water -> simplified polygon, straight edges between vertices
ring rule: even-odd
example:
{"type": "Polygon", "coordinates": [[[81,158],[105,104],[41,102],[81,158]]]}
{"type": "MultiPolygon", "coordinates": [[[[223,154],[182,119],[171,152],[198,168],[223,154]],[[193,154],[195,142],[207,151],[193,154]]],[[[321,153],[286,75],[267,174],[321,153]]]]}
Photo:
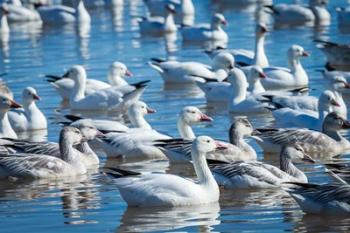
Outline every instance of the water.
{"type": "MultiPolygon", "coordinates": [[[[350,219],[304,215],[292,199],[284,192],[277,190],[239,191],[221,190],[220,204],[196,207],[164,209],[165,208],[139,209],[127,208],[112,180],[98,171],[86,177],[73,181],[0,181],[0,221],[2,225],[0,232],[46,232],[50,231],[65,232],[87,231],[92,232],[128,232],[145,231],[216,232],[247,231],[252,232],[309,231],[320,232],[349,231],[350,219]]],[[[106,74],[109,64],[116,60],[123,61],[134,74],[129,82],[135,82],[147,79],[152,80],[144,95],[143,99],[159,112],[147,117],[152,126],[156,129],[178,137],[175,125],[177,114],[182,107],[188,105],[196,105],[216,120],[211,123],[194,126],[197,135],[206,134],[219,139],[226,139],[231,118],[222,107],[208,105],[197,90],[165,87],[159,75],[147,66],[146,62],[152,57],[194,60],[206,63],[211,63],[200,47],[192,45],[182,45],[181,38],[140,38],[135,16],[144,15],[145,11],[140,1],[127,2],[124,7],[116,9],[98,8],[90,10],[92,21],[90,34],[67,27],[46,27],[42,29],[33,25],[11,25],[10,43],[3,45],[0,55],[0,71],[9,73],[4,78],[19,100],[23,88],[30,85],[36,88],[43,100],[38,104],[49,120],[48,140],[57,141],[60,127],[57,123],[68,110],[61,108],[60,98],[43,78],[44,74],[61,74],[73,64],[83,64],[87,70],[89,77],[106,81],[106,74]]],[[[271,64],[286,66],[286,52],[291,44],[299,44],[312,54],[310,58],[305,58],[302,62],[310,77],[311,94],[318,96],[325,82],[317,71],[325,62],[325,58],[312,41],[316,38],[329,39],[342,42],[349,42],[350,36],[337,27],[334,8],[346,3],[340,0],[331,2],[329,8],[332,14],[332,26],[323,28],[303,27],[271,30],[266,39],[266,50],[271,64]]],[[[226,29],[230,36],[229,47],[253,49],[255,24],[254,13],[248,8],[241,10],[224,8],[229,25],[226,29]]],[[[191,177],[195,176],[191,166],[170,165],[165,161],[107,161],[107,166],[120,166],[124,168],[141,171],[162,171],[191,177]]],[[[208,0],[195,1],[198,22],[206,22],[215,8],[208,0]]],[[[320,166],[301,165],[312,182],[325,182],[329,180],[320,166]]],[[[266,126],[273,120],[268,116],[248,116],[255,127],[266,126]]],[[[278,164],[276,155],[265,155],[264,159],[274,164],[278,164]]],[[[261,149],[250,139],[261,160],[263,156],[261,149]]],[[[101,154],[102,168],[107,159],[101,154]]]]}

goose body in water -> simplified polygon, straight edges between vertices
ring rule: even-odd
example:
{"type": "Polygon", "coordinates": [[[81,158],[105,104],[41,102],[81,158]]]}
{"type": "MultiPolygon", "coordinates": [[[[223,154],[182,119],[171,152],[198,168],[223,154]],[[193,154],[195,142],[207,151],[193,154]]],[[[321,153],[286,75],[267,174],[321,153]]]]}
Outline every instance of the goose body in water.
{"type": "Polygon", "coordinates": [[[307,183],[308,180],[305,174],[296,167],[293,163],[293,159],[300,159],[315,162],[304,152],[303,148],[298,145],[285,145],[280,152],[280,169],[272,165],[257,161],[247,162],[241,161],[225,164],[215,164],[211,166],[211,170],[218,184],[227,188],[243,188],[241,189],[250,188],[274,188],[282,186],[284,182],[300,182],[307,183]]]}
{"type": "Polygon", "coordinates": [[[130,207],[173,206],[183,206],[200,205],[217,202],[220,194],[218,186],[206,162],[205,154],[214,150],[224,148],[223,146],[209,137],[205,136],[200,136],[194,140],[191,150],[193,164],[198,180],[195,181],[175,175],[157,173],[145,174],[126,172],[120,170],[116,170],[116,173],[112,171],[107,173],[117,178],[115,182],[124,200],[130,207]]]}
{"type": "Polygon", "coordinates": [[[75,150],[73,146],[79,144],[83,140],[85,140],[81,133],[77,128],[71,127],[64,127],[60,134],[60,145],[61,159],[50,155],[38,154],[17,153],[15,154],[0,154],[0,177],[3,178],[12,177],[36,179],[45,178],[50,178],[73,177],[84,174],[87,172],[85,165],[78,159],[81,157],[76,155],[81,152],[75,150]]]}

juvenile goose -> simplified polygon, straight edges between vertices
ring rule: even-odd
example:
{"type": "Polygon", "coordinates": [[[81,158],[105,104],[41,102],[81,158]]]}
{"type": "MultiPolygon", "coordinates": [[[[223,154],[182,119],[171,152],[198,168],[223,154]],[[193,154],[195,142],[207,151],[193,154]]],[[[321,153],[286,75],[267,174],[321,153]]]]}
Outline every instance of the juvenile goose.
{"type": "Polygon", "coordinates": [[[143,18],[140,22],[139,20],[139,25],[141,34],[162,35],[168,33],[173,33],[177,31],[177,26],[175,25],[174,18],[175,10],[174,5],[170,4],[165,7],[166,11],[165,18],[158,18],[160,17],[154,18],[143,18]]]}
{"type": "MultiPolygon", "coordinates": [[[[112,86],[121,87],[129,86],[128,85],[124,78],[127,76],[132,76],[132,73],[127,69],[126,65],[120,62],[116,61],[110,65],[107,77],[109,83],[108,83],[94,79],[86,79],[86,85],[85,94],[90,94],[97,90],[99,90],[112,87],[112,86]]],[[[53,86],[63,99],[69,99],[74,88],[74,81],[68,77],[68,72],[62,76],[46,75],[48,82],[53,86]]]]}
{"type": "Polygon", "coordinates": [[[128,106],[139,99],[145,89],[146,85],[142,84],[131,91],[126,93],[122,93],[117,87],[113,87],[97,90],[89,95],[85,95],[86,85],[86,73],[84,68],[80,65],[76,65],[68,70],[68,77],[74,80],[74,86],[73,91],[69,100],[71,109],[78,110],[115,110],[124,111],[124,108],[128,106]]]}
{"type": "Polygon", "coordinates": [[[224,16],[225,15],[219,14],[221,13],[216,13],[212,18],[211,25],[209,26],[195,27],[196,26],[186,27],[181,28],[181,32],[183,40],[186,41],[200,42],[211,41],[219,41],[225,43],[229,42],[228,41],[228,36],[221,26],[223,25],[227,25],[227,22],[224,16]]]}
{"type": "Polygon", "coordinates": [[[196,83],[194,82],[200,80],[204,81],[203,79],[197,77],[204,77],[208,79],[212,79],[221,81],[225,79],[228,73],[234,66],[234,59],[232,55],[228,53],[221,53],[213,58],[211,67],[202,63],[194,62],[165,61],[158,59],[153,59],[149,64],[152,68],[159,72],[165,83],[177,83],[181,84],[188,83],[196,83]]]}
{"type": "MultiPolygon", "coordinates": [[[[144,118],[146,114],[151,114],[156,112],[155,110],[151,108],[145,103],[141,101],[137,101],[129,106],[127,113],[132,128],[140,128],[144,129],[151,130],[152,128],[148,122],[144,118]]],[[[118,121],[97,119],[91,119],[92,123],[94,124],[97,129],[103,132],[108,132],[119,131],[126,132],[130,129],[129,128],[128,126],[118,121]]],[[[67,115],[65,116],[68,120],[73,121],[81,120],[82,118],[77,116],[71,115],[67,115]]]]}
{"type": "MultiPolygon", "coordinates": [[[[235,161],[244,161],[255,160],[257,159],[257,155],[255,151],[249,144],[245,142],[244,137],[252,135],[253,128],[249,121],[245,118],[238,118],[231,126],[229,130],[229,143],[224,142],[220,141],[220,143],[226,146],[228,148],[218,151],[214,151],[206,154],[206,158],[211,159],[230,162],[235,161]]],[[[189,162],[191,159],[191,147],[194,140],[169,139],[171,140],[163,140],[157,141],[156,145],[161,149],[168,158],[170,162],[175,163],[180,163],[189,162]]]]}
{"type": "Polygon", "coordinates": [[[274,90],[289,89],[301,87],[304,87],[308,85],[308,76],[300,62],[300,57],[310,56],[301,46],[297,45],[292,45],[288,51],[288,61],[290,69],[288,69],[281,67],[268,67],[263,69],[267,77],[266,79],[262,80],[263,86],[268,90],[274,90]]]}
{"type": "Polygon", "coordinates": [[[211,165],[211,170],[218,184],[227,188],[243,188],[241,189],[250,188],[274,188],[282,186],[286,182],[300,182],[307,183],[308,181],[306,175],[295,166],[292,161],[295,159],[300,159],[312,162],[315,162],[304,152],[303,148],[298,145],[287,145],[289,144],[283,146],[280,154],[280,169],[272,165],[261,162],[248,162],[240,161],[232,163],[211,165]]]}
{"type": "Polygon", "coordinates": [[[287,128],[268,128],[256,129],[259,133],[254,136],[258,144],[262,147],[265,152],[275,153],[281,150],[281,145],[298,143],[304,150],[308,154],[314,157],[333,157],[344,153],[350,150],[350,142],[340,135],[339,131],[343,129],[350,129],[350,122],[346,120],[335,112],[331,112],[324,119],[322,128],[322,132],[307,129],[287,128]]]}
{"type": "Polygon", "coordinates": [[[326,55],[328,63],[332,66],[349,66],[350,62],[349,63],[350,51],[350,44],[343,44],[332,42],[321,40],[318,40],[320,39],[314,41],[318,43],[317,46],[322,52],[326,55]]]}
{"type": "MultiPolygon", "coordinates": [[[[78,159],[82,163],[88,168],[94,168],[99,165],[99,159],[95,152],[89,147],[88,141],[94,140],[96,136],[101,134],[89,119],[82,119],[72,123],[71,126],[78,128],[85,139],[85,140],[78,144],[74,146],[74,151],[77,150],[76,155],[78,159]]],[[[19,140],[11,140],[7,147],[12,150],[18,153],[26,153],[40,155],[48,155],[63,159],[62,158],[60,148],[58,143],[52,142],[31,142],[19,140]]]]}
{"type": "Polygon", "coordinates": [[[335,216],[344,215],[350,215],[350,184],[324,184],[320,185],[316,184],[307,184],[303,183],[293,182],[294,187],[289,188],[285,190],[293,197],[293,198],[298,204],[304,212],[314,214],[323,214],[335,216]]]}
{"type": "Polygon", "coordinates": [[[333,106],[340,107],[340,104],[336,100],[335,95],[330,91],[326,89],[320,96],[318,103],[318,112],[314,111],[306,110],[297,110],[289,108],[283,108],[271,111],[276,121],[276,125],[280,127],[295,127],[308,128],[314,130],[320,131],[322,128],[323,121],[327,114],[333,111],[333,106]]]}
{"type": "MultiPolygon", "coordinates": [[[[165,134],[160,133],[153,129],[131,128],[124,133],[109,133],[100,138],[100,143],[103,149],[108,156],[109,157],[118,157],[122,156],[126,158],[165,158],[164,154],[158,147],[154,146],[154,141],[159,140],[171,139],[171,137],[165,134]]],[[[209,117],[201,112],[197,107],[187,106],[182,109],[178,118],[177,127],[181,138],[188,140],[194,140],[195,135],[191,127],[192,124],[207,121],[212,121],[212,118],[209,117]]]]}
{"type": "Polygon", "coordinates": [[[132,172],[128,172],[121,170],[116,170],[117,174],[109,172],[107,173],[117,178],[116,184],[123,198],[129,206],[136,207],[167,206],[182,206],[201,205],[216,202],[219,200],[219,188],[208,166],[205,158],[205,154],[214,150],[224,148],[223,146],[209,137],[205,136],[201,136],[196,138],[192,146],[192,159],[194,167],[198,180],[196,181],[174,175],[157,173],[143,174],[132,172]]]}
{"type": "Polygon", "coordinates": [[[40,98],[35,89],[31,87],[28,87],[23,90],[22,95],[22,99],[23,109],[12,110],[8,112],[8,118],[13,129],[18,132],[47,129],[47,121],[44,115],[36,105],[35,101],[40,100],[40,98]]]}
{"type": "Polygon", "coordinates": [[[32,154],[22,153],[7,155],[4,154],[0,155],[0,177],[3,178],[9,177],[28,178],[34,179],[47,178],[73,177],[87,173],[86,172],[86,166],[79,160],[80,156],[77,155],[81,153],[75,150],[73,146],[79,144],[84,138],[79,130],[73,127],[64,127],[61,132],[59,141],[61,158],[54,157],[50,155],[40,154],[32,154]]]}
{"type": "Polygon", "coordinates": [[[5,95],[2,93],[0,93],[0,137],[3,138],[12,138],[16,139],[17,137],[17,135],[13,129],[9,121],[8,116],[8,112],[10,108],[20,108],[21,106],[6,95],[5,95]]]}
{"type": "Polygon", "coordinates": [[[44,6],[42,6],[37,9],[44,24],[62,24],[75,23],[79,25],[80,24],[90,24],[91,20],[91,18],[88,12],[85,7],[83,0],[78,0],[78,3],[75,10],[74,8],[62,5],[44,6]]]}

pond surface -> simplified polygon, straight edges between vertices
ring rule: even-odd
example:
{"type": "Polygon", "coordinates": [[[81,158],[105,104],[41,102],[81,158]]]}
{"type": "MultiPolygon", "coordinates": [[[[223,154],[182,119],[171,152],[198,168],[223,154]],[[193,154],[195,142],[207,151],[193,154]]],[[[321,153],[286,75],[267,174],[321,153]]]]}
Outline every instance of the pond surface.
{"type": "MultiPolygon", "coordinates": [[[[193,126],[197,135],[208,135],[220,139],[226,139],[232,117],[227,114],[225,108],[214,105],[207,105],[203,96],[197,89],[187,88],[165,87],[159,75],[146,64],[151,57],[198,61],[210,64],[210,60],[203,52],[203,48],[196,45],[183,45],[180,38],[142,38],[138,32],[137,17],[146,14],[141,0],[125,1],[124,7],[112,9],[102,7],[91,9],[92,23],[90,31],[76,31],[74,27],[39,27],[35,25],[11,25],[10,43],[1,46],[0,61],[0,72],[8,72],[3,78],[15,93],[16,99],[20,100],[22,89],[27,86],[35,87],[42,99],[38,104],[49,120],[48,140],[57,141],[61,126],[56,123],[62,119],[62,115],[70,111],[61,108],[61,100],[52,87],[44,79],[44,74],[61,74],[73,64],[82,64],[87,70],[89,77],[106,81],[107,68],[113,61],[118,60],[125,63],[134,75],[128,82],[135,82],[148,79],[152,80],[145,92],[143,98],[151,107],[157,109],[157,113],[146,117],[155,129],[177,136],[176,117],[181,108],[187,105],[198,106],[215,120],[211,123],[193,126]]],[[[196,207],[164,209],[160,208],[144,209],[127,208],[111,178],[97,172],[75,181],[0,181],[0,232],[75,232],[79,231],[92,232],[168,232],[279,232],[284,231],[309,232],[350,232],[350,218],[339,218],[312,216],[303,214],[294,201],[285,193],[279,190],[239,191],[222,190],[219,204],[196,207]]],[[[335,6],[344,6],[346,1],[331,1],[329,8],[332,14],[332,25],[322,28],[306,27],[275,29],[271,26],[266,39],[266,52],[271,64],[278,66],[286,66],[286,52],[291,44],[301,44],[312,56],[301,61],[310,77],[311,95],[319,96],[325,82],[317,70],[325,64],[325,57],[312,40],[319,38],[342,42],[350,42],[350,35],[337,27],[335,6]]],[[[241,9],[226,7],[224,13],[229,23],[226,29],[229,35],[229,48],[254,49],[255,16],[253,7],[240,5],[241,9]]],[[[190,165],[169,165],[167,161],[116,161],[108,161],[108,165],[118,166],[132,170],[168,172],[193,177],[194,173],[190,165]]],[[[194,0],[197,11],[196,22],[207,22],[211,15],[217,8],[208,0],[194,0]]],[[[322,166],[300,165],[312,182],[325,182],[329,180],[323,171],[322,166]]],[[[273,125],[273,119],[268,115],[248,116],[255,127],[273,125]]],[[[278,155],[265,155],[253,140],[248,141],[257,149],[259,158],[274,164],[278,164],[278,155]]],[[[101,153],[102,168],[106,162],[105,156],[101,153]]],[[[348,132],[342,132],[348,137],[348,132]]]]}

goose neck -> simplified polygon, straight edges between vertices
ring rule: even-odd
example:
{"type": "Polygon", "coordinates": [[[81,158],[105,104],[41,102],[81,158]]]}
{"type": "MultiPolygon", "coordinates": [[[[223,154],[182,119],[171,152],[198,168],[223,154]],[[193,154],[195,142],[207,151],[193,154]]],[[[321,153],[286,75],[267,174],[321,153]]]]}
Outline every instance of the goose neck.
{"type": "Polygon", "coordinates": [[[166,15],[165,20],[165,28],[167,29],[171,29],[175,24],[174,17],[173,13],[170,12],[166,15]]]}
{"type": "Polygon", "coordinates": [[[128,113],[129,119],[133,127],[135,128],[152,129],[151,125],[145,120],[144,116],[140,113],[136,113],[132,111],[129,111],[128,113]]]}
{"type": "Polygon", "coordinates": [[[242,79],[241,81],[236,83],[232,83],[233,93],[233,101],[232,99],[233,104],[237,104],[245,100],[246,99],[247,91],[247,84],[242,82],[244,81],[242,79]]]}
{"type": "Polygon", "coordinates": [[[7,19],[7,16],[4,14],[3,14],[0,20],[0,32],[3,33],[8,33],[9,31],[9,27],[7,19]]]}
{"type": "Polygon", "coordinates": [[[17,138],[17,136],[12,127],[10,123],[8,118],[7,111],[2,110],[1,112],[0,110],[0,136],[2,137],[17,138]]]}
{"type": "Polygon", "coordinates": [[[74,156],[74,149],[72,144],[69,139],[68,139],[66,135],[61,135],[59,141],[59,147],[62,160],[66,161],[68,163],[73,163],[75,159],[74,156]]]}
{"type": "Polygon", "coordinates": [[[108,80],[110,85],[118,87],[116,86],[123,86],[129,84],[124,80],[125,79],[121,77],[120,74],[116,74],[111,70],[110,72],[109,70],[108,76],[108,80]]]}
{"type": "Polygon", "coordinates": [[[258,80],[249,85],[248,90],[249,91],[253,94],[255,95],[258,94],[262,93],[266,91],[262,84],[260,80],[258,80]]]}
{"type": "Polygon", "coordinates": [[[285,172],[289,175],[297,179],[302,182],[307,182],[307,178],[305,174],[296,167],[293,163],[288,154],[289,153],[288,149],[282,149],[282,151],[280,155],[280,169],[285,172]]]}
{"type": "Polygon", "coordinates": [[[83,99],[85,96],[86,81],[86,77],[84,77],[84,75],[80,74],[82,75],[78,75],[74,82],[74,86],[72,94],[72,99],[76,101],[83,99]]]}
{"type": "Polygon", "coordinates": [[[181,138],[185,139],[186,140],[193,140],[195,137],[195,135],[193,131],[191,126],[186,122],[185,121],[182,117],[179,117],[178,121],[177,122],[177,128],[179,132],[181,138]]]}
{"type": "Polygon", "coordinates": [[[342,136],[340,134],[337,130],[331,129],[326,126],[325,125],[324,123],[322,127],[322,132],[336,141],[340,141],[342,140],[342,136]]]}
{"type": "Polygon", "coordinates": [[[265,41],[265,37],[266,36],[258,34],[260,35],[257,35],[256,39],[254,59],[254,64],[257,65],[261,66],[262,68],[267,67],[269,66],[265,52],[264,45],[265,41]]]}
{"type": "Polygon", "coordinates": [[[95,152],[92,150],[88,143],[89,142],[85,142],[78,144],[76,147],[77,150],[81,152],[88,157],[94,160],[97,165],[99,163],[99,159],[95,152]]]}

